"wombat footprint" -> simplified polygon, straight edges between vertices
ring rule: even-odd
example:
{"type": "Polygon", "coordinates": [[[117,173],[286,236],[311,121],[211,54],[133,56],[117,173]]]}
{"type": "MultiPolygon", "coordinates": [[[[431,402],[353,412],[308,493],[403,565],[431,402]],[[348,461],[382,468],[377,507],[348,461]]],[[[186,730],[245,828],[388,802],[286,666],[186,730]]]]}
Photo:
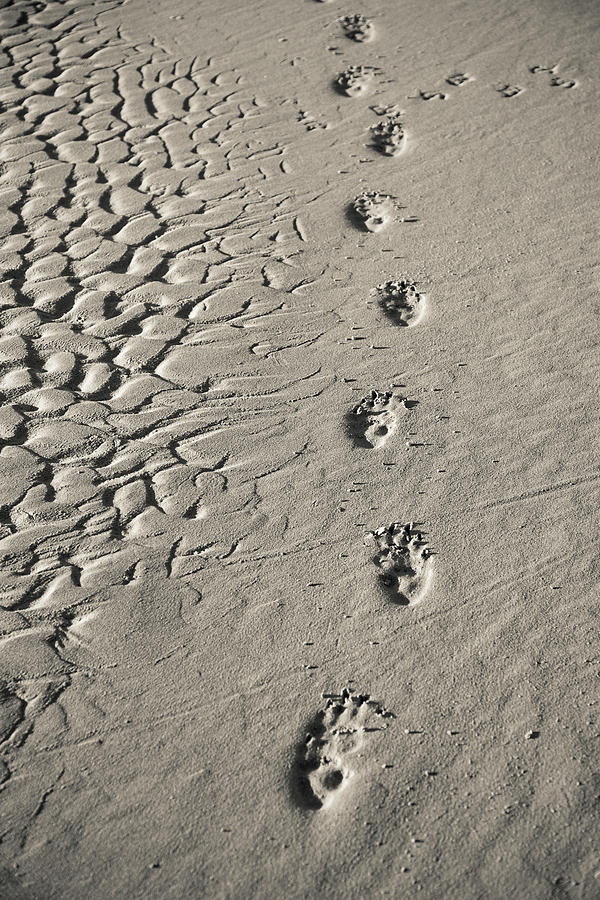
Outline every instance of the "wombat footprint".
{"type": "Polygon", "coordinates": [[[357,42],[367,42],[373,39],[374,33],[374,28],[372,23],[363,15],[346,15],[340,19],[343,32],[349,38],[357,42]]]}
{"type": "Polygon", "coordinates": [[[370,133],[373,146],[382,153],[389,156],[398,156],[404,149],[406,145],[406,134],[400,118],[397,114],[385,118],[370,127],[370,133]]]}
{"type": "Polygon", "coordinates": [[[392,714],[368,696],[345,689],[338,695],[329,695],[323,709],[318,712],[310,725],[304,741],[299,747],[293,770],[293,791],[301,804],[312,809],[327,808],[336,799],[355,773],[351,766],[351,759],[362,746],[367,733],[387,729],[388,723],[382,720],[393,718],[392,714]]]}
{"type": "Polygon", "coordinates": [[[378,296],[380,306],[389,318],[397,325],[411,327],[417,324],[422,317],[425,309],[425,297],[418,292],[415,282],[408,279],[400,279],[379,284],[375,290],[378,296]]]}
{"type": "Polygon", "coordinates": [[[369,88],[372,77],[372,69],[361,65],[351,65],[346,70],[339,74],[335,80],[335,84],[338,91],[350,97],[355,97],[366,93],[369,88]]]}
{"type": "Polygon", "coordinates": [[[426,592],[431,576],[430,550],[423,538],[422,533],[415,528],[415,523],[411,522],[407,524],[391,523],[367,534],[366,541],[376,549],[372,560],[379,571],[380,580],[385,589],[392,593],[395,601],[402,605],[414,605],[421,601],[426,592]]]}
{"type": "Polygon", "coordinates": [[[390,391],[381,392],[373,389],[369,395],[361,400],[348,415],[347,419],[349,432],[355,443],[360,446],[376,449],[383,447],[388,439],[397,430],[398,416],[402,407],[409,408],[409,402],[406,398],[395,395],[390,391]]]}
{"type": "Polygon", "coordinates": [[[352,208],[354,215],[366,230],[376,233],[386,227],[392,217],[394,209],[393,197],[374,191],[365,191],[353,200],[352,208]]]}

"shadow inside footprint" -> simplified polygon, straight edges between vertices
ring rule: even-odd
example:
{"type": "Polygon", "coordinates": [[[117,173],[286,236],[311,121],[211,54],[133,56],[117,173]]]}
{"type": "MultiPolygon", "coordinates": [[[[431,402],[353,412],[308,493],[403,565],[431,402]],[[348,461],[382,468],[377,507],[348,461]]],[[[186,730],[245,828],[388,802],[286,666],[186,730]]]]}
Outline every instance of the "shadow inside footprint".
{"type": "Polygon", "coordinates": [[[347,209],[347,217],[349,221],[361,230],[366,230],[373,233],[379,232],[385,228],[393,218],[396,199],[391,196],[374,191],[365,191],[357,196],[347,209]]]}
{"type": "Polygon", "coordinates": [[[344,213],[346,221],[355,228],[362,231],[365,228],[364,223],[364,219],[359,213],[355,207],[354,201],[345,207],[344,213]]]}
{"type": "Polygon", "coordinates": [[[291,782],[292,793],[298,805],[314,810],[322,808],[325,799],[331,792],[339,789],[344,782],[344,772],[329,760],[323,751],[326,744],[325,737],[326,733],[325,718],[326,707],[315,716],[310,724],[304,741],[298,746],[294,763],[291,782]]]}
{"type": "Polygon", "coordinates": [[[406,144],[406,135],[400,116],[396,115],[383,119],[369,128],[372,146],[381,153],[388,156],[398,156],[404,151],[406,144]]]}
{"type": "Polygon", "coordinates": [[[356,447],[363,449],[373,449],[373,445],[366,437],[366,431],[369,425],[366,415],[359,415],[353,410],[346,414],[345,419],[346,430],[349,436],[356,447]]]}

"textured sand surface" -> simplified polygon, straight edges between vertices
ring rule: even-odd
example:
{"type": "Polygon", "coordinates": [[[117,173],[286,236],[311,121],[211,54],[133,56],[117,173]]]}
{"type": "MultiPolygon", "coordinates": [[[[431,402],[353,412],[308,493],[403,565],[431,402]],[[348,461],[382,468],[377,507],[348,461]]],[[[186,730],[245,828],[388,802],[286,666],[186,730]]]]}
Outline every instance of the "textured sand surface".
{"type": "Polygon", "coordinates": [[[7,900],[194,898],[595,898],[600,896],[599,544],[598,147],[598,6],[591,0],[416,0],[207,2],[203,0],[4,0],[0,5],[0,630],[0,897],[7,900]]]}

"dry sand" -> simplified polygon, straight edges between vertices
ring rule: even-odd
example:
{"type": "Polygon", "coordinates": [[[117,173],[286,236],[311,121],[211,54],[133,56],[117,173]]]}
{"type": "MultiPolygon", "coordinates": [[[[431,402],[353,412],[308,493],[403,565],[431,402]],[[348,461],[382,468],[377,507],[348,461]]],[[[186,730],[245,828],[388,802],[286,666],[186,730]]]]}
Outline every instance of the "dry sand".
{"type": "Polygon", "coordinates": [[[597,234],[598,7],[594,0],[365,0],[363,5],[295,0],[209,3],[197,0],[4,0],[0,13],[1,436],[1,897],[38,900],[128,898],[595,898],[600,896],[598,557],[600,495],[597,234]]]}

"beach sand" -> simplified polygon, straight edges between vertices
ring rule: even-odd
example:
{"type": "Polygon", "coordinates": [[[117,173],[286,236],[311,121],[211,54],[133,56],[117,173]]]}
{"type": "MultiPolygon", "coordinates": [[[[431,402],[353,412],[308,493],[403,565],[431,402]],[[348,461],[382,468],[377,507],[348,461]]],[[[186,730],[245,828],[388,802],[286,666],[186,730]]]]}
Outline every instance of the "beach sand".
{"type": "Polygon", "coordinates": [[[600,15],[594,1],[365,0],[363,5],[305,0],[209,3],[186,0],[13,0],[0,9],[0,226],[2,231],[0,307],[0,594],[0,896],[8,900],[194,898],[597,898],[600,894],[598,775],[599,443],[597,62],[600,15]]]}

